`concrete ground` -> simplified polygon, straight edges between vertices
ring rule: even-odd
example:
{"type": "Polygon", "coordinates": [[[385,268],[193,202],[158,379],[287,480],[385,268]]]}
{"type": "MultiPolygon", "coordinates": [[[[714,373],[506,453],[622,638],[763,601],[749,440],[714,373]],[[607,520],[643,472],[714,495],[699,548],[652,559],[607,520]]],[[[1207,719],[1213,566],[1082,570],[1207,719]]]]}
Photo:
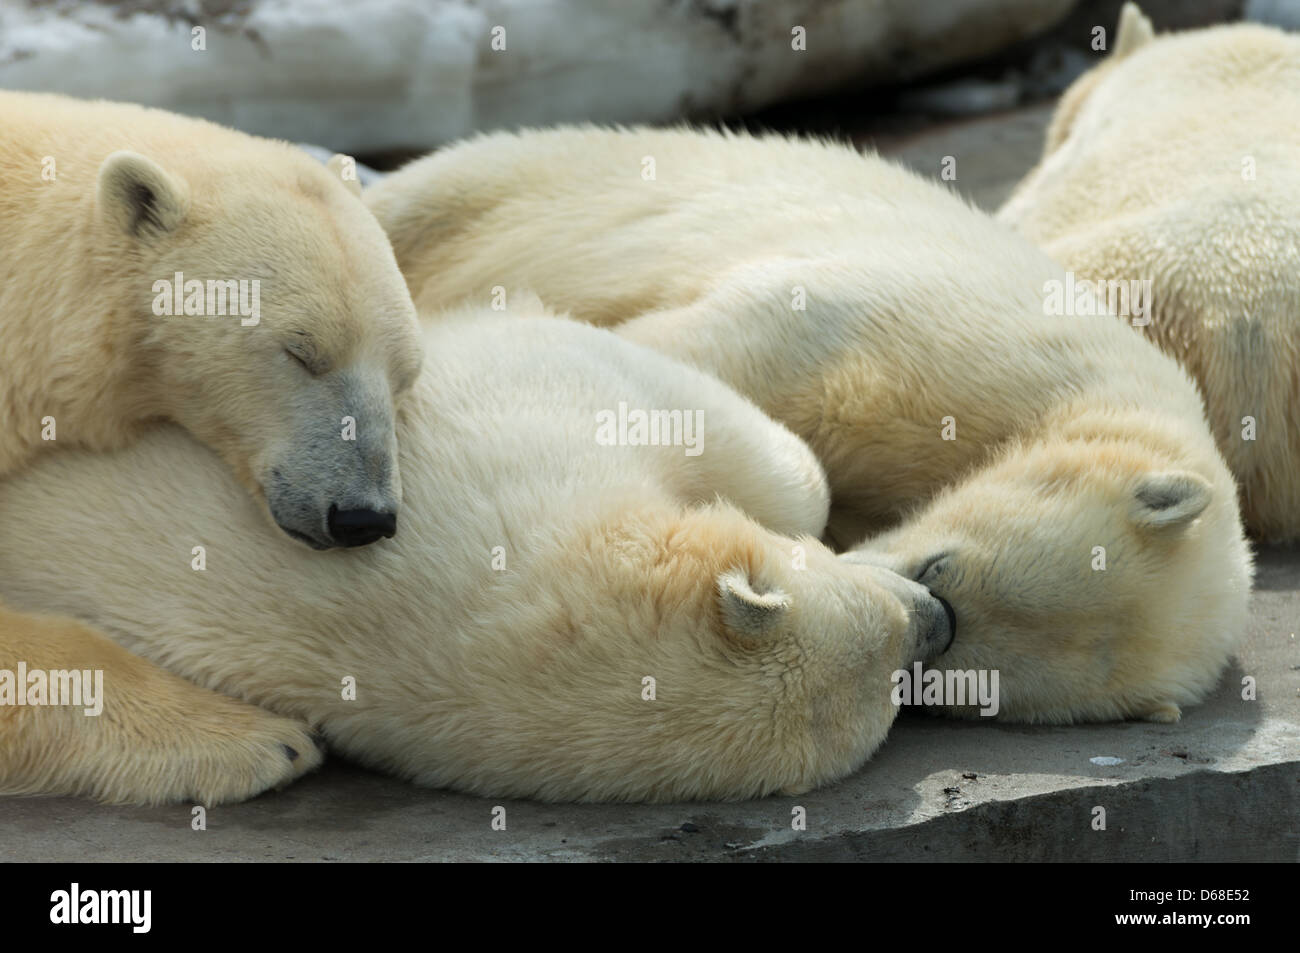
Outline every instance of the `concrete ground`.
{"type": "MultiPolygon", "coordinates": [[[[573,806],[490,800],[418,788],[337,762],[283,792],[208,812],[206,831],[192,831],[189,806],[149,809],[112,808],[74,799],[0,798],[0,861],[126,861],[801,860],[1299,860],[1300,841],[1300,549],[1261,550],[1250,627],[1238,659],[1208,703],[1186,712],[1177,726],[1129,722],[1056,729],[952,722],[915,714],[901,718],[881,751],[856,776],[806,796],[739,803],[573,806]],[[1242,681],[1255,678],[1257,700],[1242,700],[1242,681]],[[493,830],[493,807],[505,807],[506,830],[493,830]],[[805,830],[793,829],[798,808],[806,818],[805,830]]],[[[956,159],[956,187],[985,208],[995,208],[1035,158],[1049,110],[1037,108],[943,127],[917,136],[875,139],[877,148],[936,177],[946,155],[956,159]]]]}

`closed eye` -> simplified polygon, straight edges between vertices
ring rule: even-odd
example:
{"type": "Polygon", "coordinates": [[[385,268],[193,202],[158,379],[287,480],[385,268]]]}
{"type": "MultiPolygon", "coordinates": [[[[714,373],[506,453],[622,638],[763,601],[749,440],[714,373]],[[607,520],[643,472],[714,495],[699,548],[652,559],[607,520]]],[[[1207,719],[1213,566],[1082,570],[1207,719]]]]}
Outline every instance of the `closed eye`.
{"type": "Polygon", "coordinates": [[[920,569],[913,577],[918,583],[928,584],[942,575],[948,564],[949,553],[942,553],[930,557],[922,563],[920,569]]]}
{"type": "Polygon", "coordinates": [[[319,371],[304,355],[289,347],[285,347],[284,352],[309,373],[313,376],[317,376],[319,371]]]}

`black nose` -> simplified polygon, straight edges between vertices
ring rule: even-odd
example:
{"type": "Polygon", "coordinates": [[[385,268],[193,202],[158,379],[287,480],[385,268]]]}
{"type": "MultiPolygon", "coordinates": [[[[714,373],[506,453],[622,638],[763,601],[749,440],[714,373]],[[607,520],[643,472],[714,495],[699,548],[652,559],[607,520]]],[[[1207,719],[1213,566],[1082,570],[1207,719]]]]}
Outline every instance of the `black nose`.
{"type": "Polygon", "coordinates": [[[346,547],[364,546],[383,538],[392,538],[396,533],[396,513],[382,513],[367,509],[339,510],[336,505],[331,505],[328,515],[327,527],[332,540],[338,545],[346,547]]]}
{"type": "Polygon", "coordinates": [[[949,625],[949,637],[947,643],[944,647],[943,651],[947,651],[951,646],[954,640],[957,629],[957,621],[954,609],[948,601],[936,595],[934,597],[942,606],[946,613],[949,625]]]}

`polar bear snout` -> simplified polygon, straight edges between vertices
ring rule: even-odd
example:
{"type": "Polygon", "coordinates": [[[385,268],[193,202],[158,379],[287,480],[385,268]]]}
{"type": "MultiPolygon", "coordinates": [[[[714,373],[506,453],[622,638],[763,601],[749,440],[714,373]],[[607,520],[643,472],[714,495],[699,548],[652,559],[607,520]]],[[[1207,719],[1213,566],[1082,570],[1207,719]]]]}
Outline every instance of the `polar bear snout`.
{"type": "Polygon", "coordinates": [[[330,538],[338,545],[344,547],[364,546],[377,541],[382,538],[392,538],[396,532],[397,515],[395,510],[381,512],[369,509],[352,509],[340,510],[337,506],[332,504],[328,512],[327,527],[330,538]]]}
{"type": "Polygon", "coordinates": [[[358,454],[321,458],[308,454],[299,467],[274,467],[265,492],[271,517],[279,528],[292,538],[315,549],[347,548],[364,546],[395,536],[400,505],[400,488],[396,478],[395,457],[384,453],[372,458],[358,454]],[[336,469],[331,473],[324,463],[332,463],[336,469]]]}
{"type": "Polygon", "coordinates": [[[926,585],[899,571],[902,567],[901,562],[889,554],[860,548],[837,556],[842,563],[861,568],[874,585],[882,588],[902,605],[907,614],[908,626],[904,652],[908,662],[920,661],[927,662],[946,652],[955,640],[957,621],[955,610],[947,600],[937,595],[926,585]]]}
{"type": "Polygon", "coordinates": [[[267,493],[270,515],[277,526],[290,537],[315,549],[347,548],[365,546],[396,535],[399,499],[390,492],[381,492],[377,486],[365,494],[343,493],[337,496],[307,484],[296,486],[285,481],[278,471],[267,493]]]}
{"type": "Polygon", "coordinates": [[[940,652],[946,652],[955,640],[957,629],[957,621],[956,614],[952,606],[948,601],[937,595],[932,595],[932,598],[940,604],[944,611],[948,630],[946,639],[940,652]]]}
{"type": "Polygon", "coordinates": [[[954,642],[956,633],[956,615],[949,602],[928,592],[919,602],[916,611],[921,620],[921,632],[918,639],[917,654],[920,661],[929,661],[947,651],[954,642]]]}
{"type": "Polygon", "coordinates": [[[260,482],[271,518],[290,537],[315,549],[361,547],[395,536],[402,497],[394,407],[384,375],[352,368],[315,379],[310,390],[278,420],[283,432],[260,464],[260,482]]]}

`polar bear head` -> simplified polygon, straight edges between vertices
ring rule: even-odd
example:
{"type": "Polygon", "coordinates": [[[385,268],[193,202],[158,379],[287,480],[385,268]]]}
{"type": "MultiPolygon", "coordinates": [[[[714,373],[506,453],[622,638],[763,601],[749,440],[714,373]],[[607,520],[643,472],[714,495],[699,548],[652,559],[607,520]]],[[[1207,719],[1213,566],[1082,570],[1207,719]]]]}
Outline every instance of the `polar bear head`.
{"type": "MultiPolygon", "coordinates": [[[[1233,484],[1225,472],[1213,482],[1191,470],[1154,466],[1146,451],[1120,445],[1105,448],[1093,442],[1059,440],[1008,453],[1001,460],[941,494],[915,518],[842,556],[846,561],[884,566],[918,582],[953,605],[957,630],[951,647],[932,664],[940,671],[998,673],[997,717],[1012,721],[1053,723],[1130,718],[1177,720],[1181,705],[1200,702],[1220,676],[1247,617],[1252,561],[1240,527],[1233,484]]],[[[949,714],[975,716],[975,705],[942,705],[949,714]]]]}
{"type": "Polygon", "coordinates": [[[401,493],[394,430],[395,403],[415,380],[421,357],[414,308],[382,230],[341,178],[288,146],[249,138],[244,149],[174,148],[162,162],[128,150],[107,155],[98,169],[96,199],[105,280],[101,288],[115,341],[126,341],[134,418],[161,417],[177,421],[221,455],[287,534],[315,548],[360,545],[394,534],[401,493]]]}
{"type": "Polygon", "coordinates": [[[477,652],[495,658],[521,652],[524,663],[494,666],[491,677],[502,681],[500,696],[520,711],[500,721],[502,737],[479,742],[528,750],[528,777],[505,773],[480,787],[563,800],[739,798],[802,792],[853,772],[879,747],[898,712],[890,697],[893,673],[941,653],[952,637],[947,611],[924,587],[882,568],[845,563],[814,539],[795,540],[769,532],[730,506],[716,505],[683,512],[637,509],[611,521],[600,520],[556,552],[557,565],[535,574],[545,585],[512,598],[511,605],[530,605],[531,620],[546,637],[512,640],[509,650],[481,644],[477,652]],[[567,691],[561,672],[583,673],[567,691]]]}
{"type": "MultiPolygon", "coordinates": [[[[783,793],[800,793],[847,775],[863,763],[881,744],[898,711],[891,692],[895,674],[939,656],[953,642],[952,609],[926,587],[882,567],[847,563],[811,539],[796,543],[758,531],[759,545],[743,547],[716,577],[718,648],[753,681],[753,709],[771,713],[765,729],[789,745],[784,760],[770,771],[798,769],[784,782],[783,793]],[[802,757],[789,759],[789,750],[799,751],[802,757]]],[[[755,736],[753,761],[764,761],[763,738],[755,736]]],[[[735,731],[751,719],[742,718],[731,725],[735,731]]]]}

